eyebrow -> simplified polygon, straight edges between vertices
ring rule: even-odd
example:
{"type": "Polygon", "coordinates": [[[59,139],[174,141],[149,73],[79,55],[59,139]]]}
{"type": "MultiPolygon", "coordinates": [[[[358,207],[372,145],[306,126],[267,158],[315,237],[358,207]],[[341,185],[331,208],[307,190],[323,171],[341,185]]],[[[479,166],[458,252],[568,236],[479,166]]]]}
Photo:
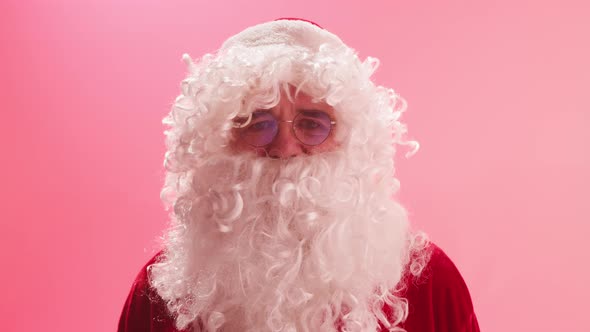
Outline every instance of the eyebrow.
{"type": "MultiPolygon", "coordinates": [[[[322,114],[327,114],[332,120],[332,114],[331,116],[330,112],[316,109],[300,109],[296,112],[302,114],[305,116],[315,118],[322,118],[322,114]]],[[[252,117],[251,121],[252,121],[258,118],[267,114],[271,114],[270,110],[258,110],[251,113],[252,117]]],[[[234,119],[239,122],[243,122],[247,121],[248,117],[241,117],[234,119]]]]}
{"type": "MultiPolygon", "coordinates": [[[[251,113],[251,117],[252,116],[251,120],[252,120],[271,112],[264,110],[259,110],[251,113]]],[[[238,117],[234,118],[234,121],[239,122],[245,122],[248,120],[249,116],[241,116],[243,117],[238,117]]]]}
{"type": "Polygon", "coordinates": [[[303,114],[306,116],[317,118],[321,117],[322,114],[326,114],[330,117],[330,113],[325,111],[312,109],[313,110],[302,109],[304,110],[299,110],[299,113],[303,114]]]}

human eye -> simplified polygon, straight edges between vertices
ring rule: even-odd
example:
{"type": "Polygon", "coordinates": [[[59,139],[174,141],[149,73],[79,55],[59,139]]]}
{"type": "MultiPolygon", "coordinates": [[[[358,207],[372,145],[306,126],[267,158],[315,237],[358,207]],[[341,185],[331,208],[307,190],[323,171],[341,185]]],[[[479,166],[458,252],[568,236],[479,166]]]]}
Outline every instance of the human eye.
{"type": "Polygon", "coordinates": [[[324,112],[320,111],[303,111],[296,117],[294,125],[296,130],[303,131],[307,134],[312,135],[323,135],[331,130],[331,120],[329,116],[324,112]]]}
{"type": "Polygon", "coordinates": [[[296,123],[296,127],[303,130],[312,130],[317,129],[323,127],[322,123],[314,119],[308,118],[301,118],[303,119],[299,119],[296,123]]]}
{"type": "Polygon", "coordinates": [[[261,131],[266,130],[273,127],[273,121],[269,120],[262,120],[250,124],[247,128],[248,131],[261,131]]]}

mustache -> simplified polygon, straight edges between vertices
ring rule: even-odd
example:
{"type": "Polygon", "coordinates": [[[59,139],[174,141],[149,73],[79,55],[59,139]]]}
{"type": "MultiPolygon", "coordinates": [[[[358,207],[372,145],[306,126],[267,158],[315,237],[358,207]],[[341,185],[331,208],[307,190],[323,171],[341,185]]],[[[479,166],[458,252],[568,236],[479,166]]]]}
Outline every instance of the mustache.
{"type": "Polygon", "coordinates": [[[173,213],[191,223],[206,219],[216,222],[220,232],[231,232],[235,223],[252,207],[263,207],[262,211],[278,207],[295,211],[298,219],[310,220],[320,215],[316,212],[306,211],[313,207],[320,208],[333,200],[350,201],[356,181],[350,176],[345,177],[334,171],[344,168],[338,164],[343,162],[342,154],[316,157],[312,156],[298,157],[280,160],[245,156],[238,158],[234,156],[216,156],[194,173],[190,191],[175,201],[173,213]],[[332,187],[337,193],[327,188],[332,187]]]}

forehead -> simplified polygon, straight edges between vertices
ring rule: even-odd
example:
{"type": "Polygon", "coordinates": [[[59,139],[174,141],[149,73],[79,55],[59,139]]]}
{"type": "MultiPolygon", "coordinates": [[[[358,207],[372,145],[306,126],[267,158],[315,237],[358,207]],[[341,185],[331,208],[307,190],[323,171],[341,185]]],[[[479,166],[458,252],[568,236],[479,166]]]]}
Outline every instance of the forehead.
{"type": "Polygon", "coordinates": [[[298,94],[293,96],[293,104],[300,107],[305,108],[310,108],[319,107],[323,109],[326,108],[331,108],[333,107],[329,105],[323,100],[314,99],[313,97],[303,92],[299,92],[298,94]]]}
{"type": "Polygon", "coordinates": [[[294,86],[289,86],[289,91],[291,98],[287,97],[285,92],[281,93],[281,102],[278,104],[285,103],[292,103],[296,111],[303,110],[318,110],[327,112],[333,114],[335,109],[324,100],[319,99],[301,90],[297,92],[294,86]]]}
{"type": "Polygon", "coordinates": [[[316,97],[322,93],[307,91],[304,86],[298,91],[297,87],[291,84],[282,85],[278,90],[266,89],[253,89],[242,102],[242,106],[246,106],[245,112],[240,114],[237,118],[247,117],[249,113],[260,111],[269,111],[276,114],[286,114],[294,112],[306,111],[323,111],[335,117],[335,112],[334,107],[330,105],[323,99],[316,97]],[[274,93],[278,93],[278,95],[273,96],[274,93]]]}

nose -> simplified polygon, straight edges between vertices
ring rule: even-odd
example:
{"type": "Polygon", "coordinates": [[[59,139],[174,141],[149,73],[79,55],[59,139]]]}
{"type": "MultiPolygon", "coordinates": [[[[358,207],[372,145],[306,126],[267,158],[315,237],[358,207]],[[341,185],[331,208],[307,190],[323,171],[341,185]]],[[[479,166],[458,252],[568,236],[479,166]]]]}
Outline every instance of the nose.
{"type": "Polygon", "coordinates": [[[285,159],[301,155],[305,152],[301,142],[295,137],[293,132],[291,128],[291,123],[287,122],[279,122],[279,129],[277,134],[273,141],[266,147],[266,151],[268,156],[272,158],[285,159]]]}

